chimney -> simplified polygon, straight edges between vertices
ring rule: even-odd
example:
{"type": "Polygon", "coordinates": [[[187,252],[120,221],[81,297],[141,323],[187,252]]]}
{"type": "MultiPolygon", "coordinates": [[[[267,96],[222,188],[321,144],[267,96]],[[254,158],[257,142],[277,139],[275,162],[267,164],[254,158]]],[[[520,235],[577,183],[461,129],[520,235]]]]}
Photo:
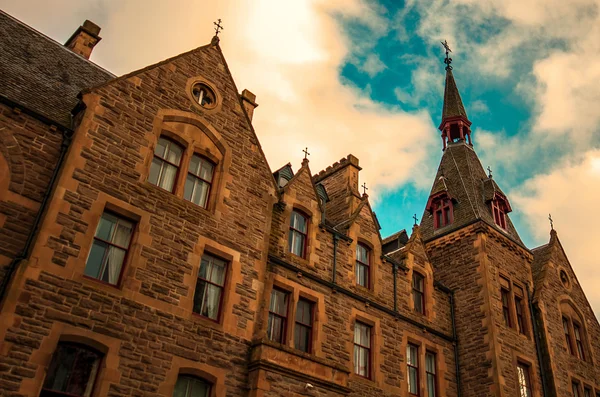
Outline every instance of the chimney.
{"type": "Polygon", "coordinates": [[[80,26],[66,42],[64,46],[87,59],[89,59],[94,47],[101,39],[98,34],[101,30],[99,26],[86,19],[82,26],[80,26]]]}
{"type": "Polygon", "coordinates": [[[252,121],[254,109],[259,105],[255,102],[256,98],[256,95],[246,89],[244,89],[241,95],[243,104],[250,121],[252,121]]]}

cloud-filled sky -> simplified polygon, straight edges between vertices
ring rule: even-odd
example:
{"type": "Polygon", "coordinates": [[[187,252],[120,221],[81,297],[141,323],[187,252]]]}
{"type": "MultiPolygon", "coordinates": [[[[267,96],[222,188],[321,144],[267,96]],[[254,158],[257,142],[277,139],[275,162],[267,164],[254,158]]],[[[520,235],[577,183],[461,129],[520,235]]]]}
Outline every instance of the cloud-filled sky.
{"type": "Polygon", "coordinates": [[[305,145],[309,148],[313,174],[352,152],[361,160],[361,183],[366,182],[385,236],[412,225],[413,213],[421,216],[441,154],[439,132],[444,76],[443,51],[439,41],[447,39],[453,49],[454,73],[474,130],[473,141],[484,166],[492,166],[495,178],[512,201],[512,219],[525,243],[532,249],[549,240],[548,213],[552,213],[559,236],[589,300],[600,318],[600,258],[595,245],[600,239],[600,55],[600,0],[408,0],[402,1],[336,0],[228,0],[224,1],[156,0],[53,0],[0,0],[0,8],[62,43],[87,18],[101,26],[102,40],[94,50],[92,60],[118,76],[210,42],[214,20],[223,18],[222,47],[238,87],[256,93],[258,105],[253,122],[273,171],[289,161],[298,169],[305,145]]]}

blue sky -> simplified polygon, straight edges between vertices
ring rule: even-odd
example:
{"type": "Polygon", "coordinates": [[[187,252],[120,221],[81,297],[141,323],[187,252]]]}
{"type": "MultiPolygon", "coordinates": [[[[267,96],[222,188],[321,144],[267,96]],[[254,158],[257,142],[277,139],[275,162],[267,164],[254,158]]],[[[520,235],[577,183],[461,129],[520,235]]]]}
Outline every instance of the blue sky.
{"type": "Polygon", "coordinates": [[[239,90],[247,88],[258,96],[253,123],[272,170],[290,161],[296,170],[308,145],[313,174],[351,153],[361,159],[361,183],[366,182],[385,236],[403,228],[411,230],[413,213],[420,218],[442,153],[439,133],[444,77],[442,39],[451,44],[455,77],[473,128],[474,145],[484,167],[490,166],[498,183],[508,195],[513,208],[512,219],[525,243],[532,248],[549,241],[548,212],[553,214],[557,231],[580,281],[596,311],[600,310],[600,258],[595,248],[600,237],[598,204],[600,193],[600,0],[416,0],[396,1],[352,0],[237,0],[192,2],[184,0],[75,1],[0,0],[1,8],[62,43],[85,19],[90,19],[102,27],[100,44],[95,48],[91,59],[119,76],[210,42],[214,19],[223,18],[222,47],[239,90]]]}

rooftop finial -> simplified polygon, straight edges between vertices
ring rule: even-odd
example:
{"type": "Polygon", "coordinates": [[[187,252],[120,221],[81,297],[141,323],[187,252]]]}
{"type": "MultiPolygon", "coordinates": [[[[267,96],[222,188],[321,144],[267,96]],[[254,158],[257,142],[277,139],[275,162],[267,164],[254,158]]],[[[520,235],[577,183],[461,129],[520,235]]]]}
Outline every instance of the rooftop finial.
{"type": "Polygon", "coordinates": [[[302,152],[304,152],[304,159],[307,159],[310,154],[308,151],[308,150],[307,146],[302,152]]]}
{"type": "Polygon", "coordinates": [[[222,21],[219,17],[218,22],[213,22],[213,23],[215,26],[215,37],[218,37],[218,35],[224,28],[221,24],[222,21]]]}
{"type": "Polygon", "coordinates": [[[451,61],[452,63],[452,58],[449,57],[449,53],[452,52],[446,40],[445,40],[442,42],[441,43],[445,49],[445,53],[446,57],[444,61],[445,64],[447,65],[445,69],[448,70],[452,70],[451,61]]]}
{"type": "Polygon", "coordinates": [[[553,225],[553,220],[551,215],[550,213],[548,218],[550,222],[551,230],[554,230],[553,225]]]}
{"type": "Polygon", "coordinates": [[[363,194],[365,195],[368,193],[366,193],[368,189],[367,184],[366,186],[366,182],[361,186],[363,189],[363,194]]]}
{"type": "Polygon", "coordinates": [[[417,226],[417,223],[418,219],[415,213],[413,216],[414,224],[414,226],[417,226]]]}
{"type": "Polygon", "coordinates": [[[491,170],[490,166],[487,167],[488,173],[488,178],[492,178],[492,168],[491,170]]]}

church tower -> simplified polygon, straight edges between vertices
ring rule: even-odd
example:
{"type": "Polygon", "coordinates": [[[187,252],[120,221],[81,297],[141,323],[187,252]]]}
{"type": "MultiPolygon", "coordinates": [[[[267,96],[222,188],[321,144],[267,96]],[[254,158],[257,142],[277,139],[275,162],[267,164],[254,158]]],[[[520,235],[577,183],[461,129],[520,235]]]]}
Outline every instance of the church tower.
{"type": "Polygon", "coordinates": [[[531,267],[533,255],[524,245],[510,219],[511,205],[490,172],[486,173],[477,155],[471,136],[471,125],[454,78],[447,44],[443,43],[446,48],[446,80],[442,118],[440,126],[443,153],[421,223],[421,231],[437,280],[454,291],[461,388],[463,397],[500,396],[541,396],[543,387],[537,350],[535,326],[531,313],[529,296],[533,286],[531,267]]]}

